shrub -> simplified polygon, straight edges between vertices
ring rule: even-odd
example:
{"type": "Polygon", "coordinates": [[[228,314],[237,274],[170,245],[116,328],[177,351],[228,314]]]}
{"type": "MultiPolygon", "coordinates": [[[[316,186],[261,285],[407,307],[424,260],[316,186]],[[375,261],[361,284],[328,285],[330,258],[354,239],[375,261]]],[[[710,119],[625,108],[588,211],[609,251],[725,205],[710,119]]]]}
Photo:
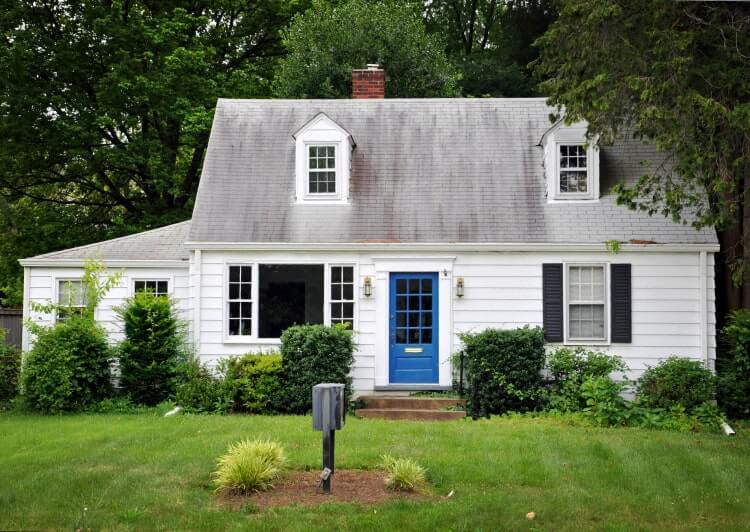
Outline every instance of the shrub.
{"type": "Polygon", "coordinates": [[[228,385],[222,375],[225,365],[220,363],[219,374],[214,374],[211,370],[200,364],[198,357],[189,357],[187,361],[181,364],[178,369],[178,375],[175,393],[175,402],[187,412],[198,413],[228,413],[233,403],[233,389],[228,385]]]}
{"type": "Polygon", "coordinates": [[[408,458],[401,458],[397,459],[385,454],[382,458],[382,466],[387,473],[385,483],[387,488],[400,491],[414,491],[426,483],[426,470],[415,461],[408,458]]]}
{"type": "Polygon", "coordinates": [[[522,327],[518,329],[510,330],[488,329],[478,333],[464,333],[459,336],[464,343],[465,359],[465,368],[469,390],[467,400],[467,409],[473,418],[512,411],[526,411],[537,407],[541,394],[541,372],[545,359],[543,332],[541,328],[522,327]]]}
{"type": "Polygon", "coordinates": [[[178,365],[184,357],[184,343],[171,301],[165,296],[157,296],[149,292],[139,292],[116,311],[124,324],[125,339],[119,345],[120,384],[124,392],[130,395],[134,402],[139,404],[154,405],[172,396],[175,388],[178,365]]]}
{"type": "Polygon", "coordinates": [[[677,357],[670,357],[655,367],[647,369],[639,381],[638,386],[639,402],[646,407],[668,409],[680,404],[689,411],[695,407],[713,399],[715,388],[715,378],[712,374],[701,362],[677,357]]]}
{"type": "Polygon", "coordinates": [[[273,482],[278,479],[286,462],[284,451],[280,444],[272,441],[254,440],[256,441],[243,440],[231,445],[225,454],[218,459],[217,470],[214,474],[214,481],[217,486],[217,490],[227,490],[245,493],[266,490],[273,486],[273,482]]]}
{"type": "Polygon", "coordinates": [[[87,319],[76,317],[71,318],[52,327],[35,327],[36,340],[23,365],[22,380],[25,394],[30,406],[44,412],[53,413],[78,410],[86,406],[111,396],[111,380],[110,365],[112,352],[107,343],[106,333],[101,327],[87,319]]]}
{"type": "Polygon", "coordinates": [[[239,358],[232,358],[227,361],[225,380],[233,392],[233,410],[262,414],[276,413],[284,411],[281,394],[283,388],[281,379],[282,365],[282,357],[277,354],[249,354],[239,358]]]}
{"type": "Polygon", "coordinates": [[[750,417],[750,309],[743,309],[731,313],[727,324],[721,332],[721,344],[724,356],[717,361],[718,376],[717,391],[717,398],[719,403],[729,416],[735,418],[745,418],[750,417]]]}
{"type": "Polygon", "coordinates": [[[13,346],[8,345],[5,341],[6,335],[6,330],[0,327],[0,405],[8,403],[14,399],[18,391],[18,382],[21,366],[21,352],[13,346]]]}
{"type": "Polygon", "coordinates": [[[353,361],[354,344],[352,331],[342,324],[338,324],[331,327],[320,325],[303,325],[293,326],[285,330],[281,337],[282,371],[284,406],[287,412],[304,414],[312,409],[312,387],[316,384],[327,382],[334,383],[344,383],[347,404],[351,388],[351,379],[349,375],[353,361]]]}
{"type": "Polygon", "coordinates": [[[589,377],[581,384],[580,391],[587,404],[583,412],[599,426],[615,426],[626,425],[630,420],[630,405],[621,395],[627,384],[616,382],[605,376],[589,377]]]}
{"type": "Polygon", "coordinates": [[[550,353],[547,360],[547,366],[551,374],[550,399],[550,407],[565,412],[574,412],[583,410],[586,406],[586,399],[582,393],[581,388],[583,382],[590,378],[599,377],[606,377],[617,371],[626,371],[627,367],[620,357],[597,351],[588,351],[582,347],[573,348],[563,347],[555,350],[550,353]]]}

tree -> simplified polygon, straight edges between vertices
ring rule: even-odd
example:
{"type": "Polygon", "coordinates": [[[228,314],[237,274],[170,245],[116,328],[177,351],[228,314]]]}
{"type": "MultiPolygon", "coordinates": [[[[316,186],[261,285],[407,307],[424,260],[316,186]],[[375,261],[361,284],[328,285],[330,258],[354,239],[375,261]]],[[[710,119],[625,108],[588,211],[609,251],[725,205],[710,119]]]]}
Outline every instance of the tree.
{"type": "Polygon", "coordinates": [[[353,0],[334,6],[321,2],[315,3],[313,8],[295,18],[283,37],[289,55],[280,62],[273,84],[275,94],[280,97],[293,98],[351,98],[351,71],[371,63],[378,63],[386,70],[386,97],[434,97],[458,95],[457,72],[448,60],[443,50],[443,44],[436,35],[427,35],[418,5],[394,1],[370,2],[363,0],[353,0]]]}
{"type": "MultiPolygon", "coordinates": [[[[66,238],[29,251],[37,253],[95,240],[104,233],[124,234],[188,218],[197,188],[216,97],[255,97],[268,95],[273,64],[283,52],[279,32],[306,1],[264,0],[175,0],[163,1],[135,0],[56,2],[52,0],[4,0],[0,8],[0,139],[0,194],[6,202],[6,215],[22,197],[35,201],[52,211],[58,233],[65,234],[71,221],[77,222],[71,234],[84,234],[83,240],[66,238]]],[[[25,221],[17,221],[14,226],[4,225],[3,230],[25,230],[25,221]]],[[[36,235],[30,230],[19,237],[34,241],[36,235]]],[[[0,287],[14,283],[14,278],[0,279],[0,287]]],[[[10,252],[14,260],[21,255],[21,249],[10,252]]]]}
{"type": "Polygon", "coordinates": [[[719,299],[724,301],[720,316],[729,308],[750,307],[750,6],[740,3],[676,2],[667,0],[565,0],[559,18],[538,42],[541,49],[540,73],[548,78],[541,86],[553,105],[564,107],[567,120],[587,119],[590,131],[610,141],[625,133],[654,142],[668,161],[660,170],[644,176],[633,186],[620,185],[617,189],[619,202],[632,208],[672,217],[676,221],[693,223],[697,227],[716,226],[721,247],[719,299]]]}
{"type": "Polygon", "coordinates": [[[537,59],[539,53],[531,44],[545,32],[556,15],[556,0],[426,0],[425,5],[425,15],[430,31],[447,35],[447,52],[454,63],[458,65],[463,73],[461,81],[463,95],[478,96],[488,95],[517,97],[534,95],[536,82],[529,64],[537,59]]]}

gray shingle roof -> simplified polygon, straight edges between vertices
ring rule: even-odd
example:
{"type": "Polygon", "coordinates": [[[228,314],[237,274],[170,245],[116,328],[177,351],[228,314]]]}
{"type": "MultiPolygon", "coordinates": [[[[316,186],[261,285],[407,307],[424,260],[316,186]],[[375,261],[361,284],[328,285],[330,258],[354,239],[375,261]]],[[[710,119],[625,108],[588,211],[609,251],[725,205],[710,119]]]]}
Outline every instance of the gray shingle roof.
{"type": "Polygon", "coordinates": [[[676,224],[661,216],[650,217],[616,205],[610,186],[621,180],[632,181],[644,172],[641,161],[647,159],[656,165],[664,158],[652,147],[635,140],[625,140],[601,150],[601,200],[595,203],[547,204],[541,149],[537,144],[549,126],[550,109],[541,98],[526,99],[292,100],[219,100],[189,234],[190,242],[281,242],[304,243],[411,242],[442,243],[599,243],[611,240],[646,240],[661,243],[716,243],[714,232],[676,224]],[[294,132],[321,111],[351,133],[356,145],[352,158],[351,205],[295,205],[294,132]]]}
{"type": "Polygon", "coordinates": [[[126,260],[147,260],[151,261],[176,260],[188,260],[189,252],[184,246],[190,227],[190,220],[152,230],[101,242],[58,251],[32,257],[33,260],[82,260],[90,258],[101,258],[105,261],[126,260]]]}

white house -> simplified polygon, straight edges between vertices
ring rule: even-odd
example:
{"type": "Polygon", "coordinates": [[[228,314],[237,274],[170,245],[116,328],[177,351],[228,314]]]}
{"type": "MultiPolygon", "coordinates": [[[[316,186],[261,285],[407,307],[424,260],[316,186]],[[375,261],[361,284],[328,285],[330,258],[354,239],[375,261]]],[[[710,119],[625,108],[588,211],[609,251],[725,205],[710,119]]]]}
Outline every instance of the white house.
{"type": "Polygon", "coordinates": [[[672,354],[715,363],[714,254],[719,250],[714,233],[619,207],[611,190],[615,182],[632,181],[665,158],[652,147],[629,138],[601,148],[585,141],[585,125],[550,125],[545,99],[381,99],[382,70],[354,72],[354,86],[370,83],[364,94],[381,98],[344,100],[219,100],[192,220],[123,238],[25,259],[25,316],[49,324],[56,316],[31,313],[29,302],[55,300],[82,274],[83,259],[100,255],[111,269],[124,269],[123,281],[101,304],[96,316],[117,336],[120,330],[111,308],[144,286],[173,296],[188,323],[196,350],[206,364],[226,356],[278,349],[280,332],[290,324],[352,322],[358,348],[352,377],[356,390],[439,389],[451,386],[451,355],[461,348],[457,333],[491,327],[543,326],[549,344],[594,346],[624,356],[635,379],[644,368],[672,354]],[[612,240],[620,243],[618,252],[610,251],[612,240]],[[362,79],[375,77],[380,86],[362,79]]]}

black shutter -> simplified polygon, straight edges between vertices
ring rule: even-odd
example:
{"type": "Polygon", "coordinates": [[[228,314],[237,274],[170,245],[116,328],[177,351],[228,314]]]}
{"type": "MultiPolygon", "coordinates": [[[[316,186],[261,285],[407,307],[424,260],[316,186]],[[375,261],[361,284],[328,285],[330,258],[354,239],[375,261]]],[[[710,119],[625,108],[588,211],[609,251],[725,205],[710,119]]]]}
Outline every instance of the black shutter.
{"type": "Polygon", "coordinates": [[[614,343],[632,343],[632,322],[631,283],[631,264],[611,264],[611,341],[614,343]]]}
{"type": "Polygon", "coordinates": [[[548,263],[543,265],[543,325],[545,340],[549,342],[563,342],[563,331],[563,265],[559,263],[555,264],[548,263]]]}

